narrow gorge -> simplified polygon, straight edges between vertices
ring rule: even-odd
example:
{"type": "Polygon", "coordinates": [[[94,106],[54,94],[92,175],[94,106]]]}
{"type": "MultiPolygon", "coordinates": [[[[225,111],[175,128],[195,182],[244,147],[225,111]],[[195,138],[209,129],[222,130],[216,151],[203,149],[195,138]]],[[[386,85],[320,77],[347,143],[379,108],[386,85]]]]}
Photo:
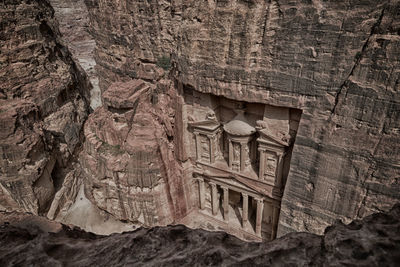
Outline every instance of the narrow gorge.
{"type": "MultiPolygon", "coordinates": [[[[361,1],[213,0],[202,1],[128,0],[82,0],[8,1],[0,2],[0,209],[2,216],[26,212],[101,235],[169,225],[184,225],[189,228],[225,232],[244,241],[267,242],[298,231],[322,236],[337,219],[345,223],[375,216],[370,214],[390,211],[400,199],[400,0],[361,1]]],[[[393,209],[391,215],[398,220],[398,214],[393,209]]],[[[168,226],[164,231],[181,226],[168,226]]]]}

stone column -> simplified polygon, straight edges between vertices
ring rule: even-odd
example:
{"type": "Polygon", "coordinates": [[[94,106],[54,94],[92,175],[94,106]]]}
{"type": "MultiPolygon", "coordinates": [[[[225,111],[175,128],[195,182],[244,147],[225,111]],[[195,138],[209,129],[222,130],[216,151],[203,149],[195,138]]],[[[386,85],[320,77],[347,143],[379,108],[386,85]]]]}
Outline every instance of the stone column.
{"type": "Polygon", "coordinates": [[[229,154],[228,159],[229,167],[232,168],[233,156],[233,145],[231,140],[228,140],[229,144],[229,154]]]}
{"type": "Polygon", "coordinates": [[[263,207],[263,200],[262,198],[258,198],[257,201],[257,205],[256,222],[256,235],[260,237],[261,237],[261,227],[262,223],[263,207]]]}
{"type": "Polygon", "coordinates": [[[264,180],[264,176],[265,160],[265,150],[259,148],[260,155],[259,166],[259,178],[260,180],[264,180]]]}
{"type": "Polygon", "coordinates": [[[195,132],[194,134],[195,134],[196,150],[196,157],[197,161],[200,161],[201,157],[201,146],[199,133],[195,132]]]}
{"type": "Polygon", "coordinates": [[[210,162],[212,165],[215,161],[215,138],[216,136],[214,135],[212,135],[207,138],[209,138],[210,146],[210,162]]]}
{"type": "Polygon", "coordinates": [[[217,199],[217,187],[215,183],[211,182],[210,183],[212,191],[212,214],[215,215],[217,214],[219,203],[219,199],[217,199]]]}
{"type": "Polygon", "coordinates": [[[199,178],[198,180],[199,184],[199,196],[200,204],[200,208],[202,211],[205,207],[205,191],[204,180],[203,178],[199,178]]]}
{"type": "Polygon", "coordinates": [[[277,226],[279,213],[279,208],[275,206],[273,206],[272,227],[271,236],[271,240],[275,239],[276,237],[277,226]]]}
{"type": "Polygon", "coordinates": [[[245,227],[246,223],[247,225],[248,217],[248,195],[246,193],[242,193],[242,199],[243,197],[242,206],[242,227],[245,227]]]}
{"type": "Polygon", "coordinates": [[[279,153],[277,155],[278,160],[276,174],[276,179],[275,186],[279,188],[281,188],[282,184],[282,179],[283,161],[283,154],[279,153]]]}
{"type": "Polygon", "coordinates": [[[246,157],[245,147],[247,144],[248,143],[240,142],[240,149],[241,147],[240,152],[240,171],[244,171],[245,167],[245,155],[246,157]]]}
{"type": "Polygon", "coordinates": [[[228,221],[229,217],[228,218],[229,214],[229,189],[226,187],[222,187],[223,189],[223,202],[224,216],[224,220],[228,221]]]}

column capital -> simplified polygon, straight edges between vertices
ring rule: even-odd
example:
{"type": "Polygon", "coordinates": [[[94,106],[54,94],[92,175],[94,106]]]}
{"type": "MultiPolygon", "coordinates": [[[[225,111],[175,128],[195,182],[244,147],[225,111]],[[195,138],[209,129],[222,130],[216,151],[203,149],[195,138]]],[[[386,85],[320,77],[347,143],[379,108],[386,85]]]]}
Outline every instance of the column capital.
{"type": "Polygon", "coordinates": [[[244,197],[248,197],[248,194],[243,192],[241,192],[242,196],[244,197]]]}
{"type": "Polygon", "coordinates": [[[215,134],[209,134],[211,135],[207,135],[210,139],[214,139],[218,136],[215,134]]]}
{"type": "Polygon", "coordinates": [[[222,185],[221,185],[221,188],[225,191],[230,189],[226,186],[222,185]]]}
{"type": "Polygon", "coordinates": [[[208,183],[212,186],[215,186],[218,185],[214,182],[211,181],[208,183]]]}
{"type": "Polygon", "coordinates": [[[256,197],[255,199],[259,204],[260,202],[263,203],[264,199],[261,197],[256,197]]]}

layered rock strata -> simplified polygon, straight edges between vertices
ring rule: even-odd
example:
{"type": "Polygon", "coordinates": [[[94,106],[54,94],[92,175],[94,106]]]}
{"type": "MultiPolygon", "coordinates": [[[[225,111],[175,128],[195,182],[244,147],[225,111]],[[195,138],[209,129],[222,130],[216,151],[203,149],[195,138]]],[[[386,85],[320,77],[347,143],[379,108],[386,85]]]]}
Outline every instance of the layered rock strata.
{"type": "Polygon", "coordinates": [[[59,26],[63,41],[68,47],[76,62],[83,68],[90,80],[92,87],[90,91],[90,105],[93,110],[102,105],[101,104],[101,95],[98,83],[98,79],[95,67],[96,63],[93,56],[93,51],[96,45],[95,42],[90,34],[88,29],[89,19],[88,12],[83,0],[51,0],[49,1],[55,11],[55,16],[59,22],[59,26]]]}
{"type": "Polygon", "coordinates": [[[225,233],[189,229],[181,225],[148,229],[142,228],[134,232],[113,235],[106,237],[97,236],[28,215],[0,214],[0,222],[8,222],[0,227],[0,265],[5,266],[29,266],[33,265],[70,266],[153,266],[176,265],[189,266],[193,265],[206,266],[343,266],[397,266],[400,258],[400,207],[398,206],[389,212],[370,215],[361,221],[355,221],[348,225],[337,223],[327,229],[323,236],[307,233],[292,233],[271,242],[257,243],[247,243],[225,233]]]}
{"type": "MultiPolygon", "coordinates": [[[[172,140],[174,117],[174,109],[170,106],[176,96],[171,83],[167,80],[160,80],[156,85],[142,80],[132,80],[124,83],[115,81],[103,94],[103,106],[90,115],[86,123],[84,132],[86,139],[83,149],[80,155],[80,161],[84,171],[87,195],[96,206],[120,220],[132,222],[136,224],[150,226],[171,224],[186,214],[187,201],[183,186],[180,168],[173,155],[174,147],[172,140]]],[[[162,73],[162,68],[157,70],[162,73]]]]}
{"type": "Polygon", "coordinates": [[[54,12],[48,1],[22,1],[1,1],[0,6],[0,144],[0,209],[26,211],[36,214],[43,214],[48,210],[55,193],[62,185],[65,177],[74,172],[72,163],[81,142],[81,132],[83,124],[88,114],[89,84],[86,77],[81,70],[73,61],[68,49],[61,45],[57,22],[54,18],[54,12]]]}
{"type": "MultiPolygon", "coordinates": [[[[363,217],[375,211],[386,210],[400,197],[399,179],[400,139],[399,48],[399,0],[383,1],[304,1],[300,3],[285,0],[281,1],[156,1],[150,2],[105,0],[99,1],[85,0],[89,10],[91,31],[97,43],[95,54],[100,78],[99,85],[104,92],[115,81],[126,81],[133,78],[158,79],[153,66],[161,63],[163,58],[170,58],[172,67],[171,76],[181,96],[176,100],[177,120],[182,117],[182,89],[187,87],[197,91],[225,97],[234,100],[300,109],[302,114],[294,147],[279,219],[278,235],[293,231],[306,231],[322,233],[325,227],[338,218],[346,220],[363,217]]],[[[179,160],[186,162],[180,122],[176,122],[175,137],[179,160]]]]}

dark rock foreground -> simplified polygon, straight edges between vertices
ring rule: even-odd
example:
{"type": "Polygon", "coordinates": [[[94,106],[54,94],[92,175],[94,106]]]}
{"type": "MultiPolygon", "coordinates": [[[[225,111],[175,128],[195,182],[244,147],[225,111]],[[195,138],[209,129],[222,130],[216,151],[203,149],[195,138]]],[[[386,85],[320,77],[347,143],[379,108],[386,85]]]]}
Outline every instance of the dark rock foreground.
{"type": "Polygon", "coordinates": [[[397,266],[400,261],[400,204],[397,204],[389,213],[374,213],[360,221],[356,220],[347,226],[339,222],[327,228],[323,236],[307,233],[292,233],[271,242],[257,243],[247,243],[225,233],[200,230],[193,230],[181,225],[146,229],[142,228],[136,231],[108,236],[97,236],[31,215],[1,214],[3,224],[0,229],[0,266],[148,266],[200,266],[207,265],[218,266],[222,265],[249,266],[397,266]]]}

